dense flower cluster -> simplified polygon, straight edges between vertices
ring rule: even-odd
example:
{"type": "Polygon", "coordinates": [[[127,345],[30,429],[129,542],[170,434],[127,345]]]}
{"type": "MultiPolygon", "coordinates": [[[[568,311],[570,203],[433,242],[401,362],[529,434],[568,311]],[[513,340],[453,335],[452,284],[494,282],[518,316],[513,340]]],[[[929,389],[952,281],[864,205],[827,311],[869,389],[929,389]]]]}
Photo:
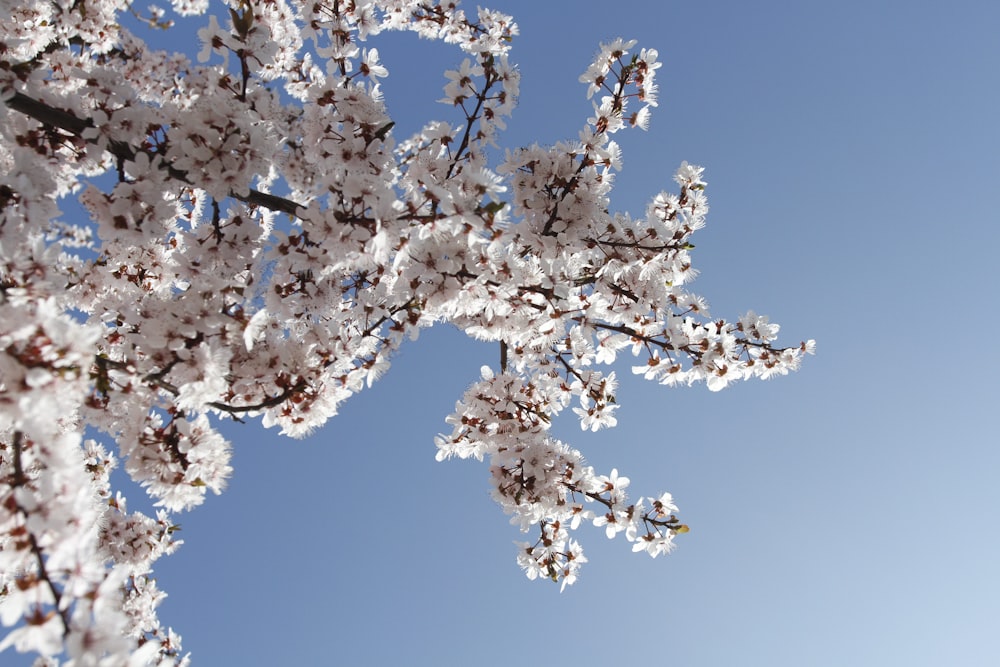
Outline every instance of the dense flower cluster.
{"type": "MultiPolygon", "coordinates": [[[[537,541],[519,544],[518,561],[528,575],[572,584],[585,557],[570,532],[587,521],[655,556],[670,551],[681,525],[670,494],[629,501],[626,476],[597,474],[576,451],[547,433],[553,416],[570,407],[585,430],[615,426],[616,376],[601,370],[626,349],[639,360],[633,371],[665,384],[702,382],[715,391],[736,380],[787,374],[813,346],[775,347],[776,325],[751,312],[733,321],[709,318],[704,301],[685,289],[693,277],[690,236],[703,225],[707,209],[702,168],[683,163],[676,173],[677,191],[659,193],[641,218],[609,212],[609,196],[622,155],[611,135],[626,127],[646,128],[657,99],[657,52],[620,39],[605,45],[581,78],[594,111],[572,142],[508,150],[497,165],[489,162],[518,96],[518,72],[507,60],[516,26],[509,17],[483,9],[471,16],[448,0],[233,1],[205,19],[198,57],[152,50],[128,28],[123,12],[169,31],[168,11],[153,6],[145,17],[122,0],[0,0],[0,624],[12,628],[0,644],[71,665],[186,664],[179,638],[156,618],[163,595],[150,576],[154,561],[178,547],[171,514],[202,504],[207,491],[221,493],[231,472],[229,445],[214,428],[211,416],[256,416],[290,436],[303,436],[324,424],[348,398],[385,374],[394,350],[424,327],[446,322],[501,348],[499,369],[485,368],[448,419],[454,430],[437,439],[438,457],[489,458],[495,499],[524,531],[537,530],[537,541]],[[385,30],[405,30],[456,45],[465,59],[446,75],[444,98],[454,122],[430,121],[412,137],[397,139],[379,89],[388,73],[367,41],[385,30]],[[162,508],[153,516],[127,510],[126,497],[111,488],[109,473],[119,464],[162,508]],[[76,198],[87,219],[65,218],[58,205],[76,198]]],[[[173,11],[185,17],[208,11],[206,0],[172,0],[173,11]]]]}

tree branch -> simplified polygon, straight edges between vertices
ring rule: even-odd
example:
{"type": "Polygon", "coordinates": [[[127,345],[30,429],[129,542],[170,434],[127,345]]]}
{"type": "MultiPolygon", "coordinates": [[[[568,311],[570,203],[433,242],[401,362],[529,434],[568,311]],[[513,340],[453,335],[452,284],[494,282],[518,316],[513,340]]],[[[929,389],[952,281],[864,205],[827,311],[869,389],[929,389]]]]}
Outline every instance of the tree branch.
{"type": "MultiPolygon", "coordinates": [[[[4,102],[9,108],[24,114],[46,125],[60,129],[83,140],[83,133],[88,129],[96,127],[91,119],[82,119],[71,113],[54,107],[16,91],[12,97],[4,102]]],[[[299,217],[299,210],[304,208],[300,203],[255,189],[251,189],[245,194],[230,192],[229,196],[244,203],[284,213],[293,217],[299,217]]],[[[124,142],[111,139],[108,145],[108,151],[119,160],[134,161],[137,154],[144,153],[150,157],[151,164],[157,164],[166,171],[172,178],[188,185],[195,185],[187,172],[178,169],[166,163],[158,154],[136,149],[124,142]]],[[[96,142],[84,139],[90,143],[96,142]]]]}
{"type": "MultiPolygon", "coordinates": [[[[28,529],[29,519],[29,511],[12,495],[17,511],[22,514],[24,521],[24,526],[30,549],[37,563],[39,579],[45,582],[53,598],[53,605],[60,617],[63,627],[63,637],[67,636],[70,630],[69,609],[63,609],[61,603],[62,593],[58,588],[47,570],[45,556],[35,534],[28,529]]],[[[11,487],[26,486],[28,479],[23,467],[21,456],[22,452],[23,435],[21,431],[15,431],[13,435],[13,462],[14,472],[11,487]]],[[[40,610],[36,610],[36,615],[41,613],[40,610]]]]}

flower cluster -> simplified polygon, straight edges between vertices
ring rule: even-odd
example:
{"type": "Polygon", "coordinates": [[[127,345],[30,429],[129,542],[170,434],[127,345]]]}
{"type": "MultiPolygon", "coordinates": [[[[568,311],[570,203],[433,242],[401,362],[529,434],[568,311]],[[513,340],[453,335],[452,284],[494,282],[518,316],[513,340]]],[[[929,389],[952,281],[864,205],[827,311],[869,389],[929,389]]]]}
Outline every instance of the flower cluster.
{"type": "MultiPolygon", "coordinates": [[[[547,434],[552,415],[559,412],[564,400],[552,383],[526,383],[520,375],[506,372],[495,376],[489,367],[482,368],[482,381],[470,387],[448,420],[454,427],[451,435],[437,437],[438,461],[454,456],[481,460],[489,456],[494,499],[525,533],[536,525],[541,533],[535,543],[519,543],[518,561],[530,579],[542,576],[561,582],[563,587],[575,581],[581,564],[586,562],[581,545],[569,536],[585,520],[604,528],[609,539],[623,532],[628,540],[635,543],[633,551],[646,551],[654,556],[671,551],[674,535],[688,531],[674,516],[677,509],[668,493],[629,504],[625,490],[630,481],[613,470],[610,476],[599,475],[585,463],[581,453],[547,434]]],[[[576,407],[585,429],[593,416],[576,407]]]]}
{"type": "MultiPolygon", "coordinates": [[[[693,277],[690,236],[703,225],[708,208],[702,168],[683,163],[676,174],[677,191],[658,193],[640,218],[611,212],[610,194],[623,158],[612,134],[631,127],[646,128],[657,99],[658,53],[620,39],[604,46],[582,77],[594,110],[571,141],[495,151],[519,93],[517,71],[507,57],[517,27],[508,16],[484,9],[471,16],[451,1],[412,0],[234,0],[204,21],[197,56],[152,50],[130,26],[175,30],[166,10],[154,7],[144,18],[128,3],[93,0],[83,4],[37,0],[4,5],[0,26],[0,623],[11,629],[0,644],[70,665],[186,664],[179,637],[155,613],[164,596],[150,574],[157,559],[179,547],[172,515],[203,503],[208,492],[221,493],[231,473],[229,443],[215,430],[219,418],[255,418],[296,438],[321,427],[351,397],[387,372],[394,351],[428,325],[447,323],[500,348],[499,369],[485,369],[448,418],[453,433],[437,438],[438,456],[489,460],[493,496],[520,529],[537,531],[537,541],[519,544],[517,560],[527,575],[572,584],[586,558],[572,533],[586,521],[654,556],[671,551],[675,536],[686,531],[669,494],[628,500],[628,477],[595,473],[576,450],[549,435],[550,421],[567,409],[593,432],[616,425],[616,375],[608,367],[625,349],[638,358],[634,372],[666,384],[703,382],[714,391],[738,379],[765,378],[793,371],[814,343],[777,347],[777,325],[752,312],[734,320],[710,319],[704,299],[686,290],[693,277]],[[390,75],[367,42],[386,30],[405,30],[457,46],[462,61],[444,75],[445,120],[430,120],[411,137],[397,137],[380,88],[390,75]],[[108,477],[118,464],[153,499],[156,512],[131,511],[108,477]]],[[[174,0],[173,12],[186,17],[208,11],[204,0],[174,0]]]]}

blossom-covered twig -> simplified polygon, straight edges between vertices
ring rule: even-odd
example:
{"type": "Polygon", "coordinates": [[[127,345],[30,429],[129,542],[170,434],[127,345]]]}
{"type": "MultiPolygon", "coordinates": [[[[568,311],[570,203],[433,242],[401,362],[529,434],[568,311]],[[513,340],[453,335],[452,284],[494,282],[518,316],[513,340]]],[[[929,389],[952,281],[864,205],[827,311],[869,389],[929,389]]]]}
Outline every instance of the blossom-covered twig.
{"type": "MultiPolygon", "coordinates": [[[[510,17],[483,8],[469,15],[453,1],[369,0],[360,1],[236,0],[204,21],[197,55],[152,50],[131,28],[132,3],[87,0],[86,7],[52,2],[14,3],[0,22],[0,622],[12,629],[0,646],[90,664],[187,664],[179,636],[159,622],[153,564],[180,545],[173,516],[223,491],[232,472],[230,444],[217,431],[218,418],[256,418],[294,438],[313,432],[388,371],[394,352],[428,327],[444,322],[500,348],[498,368],[484,367],[447,419],[453,431],[436,439],[437,456],[489,460],[493,497],[518,527],[539,536],[518,546],[517,560],[528,576],[573,584],[586,560],[575,531],[588,522],[654,556],[669,552],[685,530],[670,494],[627,499],[628,477],[596,472],[577,450],[551,436],[551,423],[569,409],[584,429],[597,431],[617,424],[617,378],[611,366],[624,350],[639,358],[632,371],[665,384],[703,383],[717,391],[740,379],[773,377],[795,370],[815,344],[777,345],[778,326],[752,311],[733,319],[712,319],[703,299],[687,290],[694,277],[691,236],[703,226],[708,208],[702,168],[683,162],[675,174],[676,191],[656,194],[641,217],[611,211],[610,195],[622,160],[615,132],[646,127],[657,101],[658,53],[621,38],[604,45],[581,77],[593,113],[557,145],[502,147],[502,132],[519,96],[519,72],[507,59],[518,28],[510,17]],[[400,137],[380,94],[389,72],[368,42],[386,30],[406,30],[456,46],[462,61],[445,75],[443,119],[429,119],[412,137],[400,137]],[[132,512],[109,475],[117,463],[155,502],[155,513],[132,512]],[[57,205],[74,197],[85,212],[69,220],[57,205]]],[[[177,31],[163,9],[153,8],[140,24],[177,31]]],[[[205,14],[205,0],[174,0],[178,15],[205,14]]]]}

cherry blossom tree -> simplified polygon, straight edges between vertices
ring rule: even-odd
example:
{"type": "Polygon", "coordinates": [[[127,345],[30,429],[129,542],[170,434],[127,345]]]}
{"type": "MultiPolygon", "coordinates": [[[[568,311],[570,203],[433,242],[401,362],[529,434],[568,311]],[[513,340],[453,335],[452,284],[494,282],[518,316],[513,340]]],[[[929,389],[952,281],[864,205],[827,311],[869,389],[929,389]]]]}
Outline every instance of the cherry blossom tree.
{"type": "Polygon", "coordinates": [[[170,12],[153,7],[144,15],[125,0],[2,0],[0,55],[0,622],[9,629],[0,648],[39,654],[55,665],[187,664],[178,635],[161,624],[155,609],[164,596],[151,576],[154,561],[177,548],[175,516],[223,490],[230,473],[230,444],[215,430],[219,418],[256,419],[295,438],[312,432],[388,370],[394,351],[425,327],[448,322],[498,350],[446,419],[452,431],[437,437],[437,457],[489,460],[493,497],[529,538],[518,546],[517,559],[527,576],[572,584],[586,559],[573,531],[589,522],[654,557],[669,552],[684,527],[670,493],[630,500],[625,475],[597,473],[575,449],[549,435],[551,419],[571,408],[583,430],[615,426],[616,375],[609,367],[624,350],[634,358],[633,372],[666,385],[705,383],[713,392],[741,379],[773,377],[795,369],[814,343],[777,347],[778,326],[753,311],[734,319],[712,319],[702,298],[686,290],[693,277],[691,235],[704,224],[707,207],[702,168],[682,162],[671,190],[655,195],[641,216],[610,212],[609,197],[622,156],[613,134],[629,127],[646,128],[657,99],[657,52],[620,39],[604,45],[581,77],[594,112],[564,144],[497,149],[518,95],[518,73],[507,57],[518,28],[507,15],[426,0],[232,0],[213,15],[206,0],[172,0],[172,12],[182,16],[205,14],[198,57],[152,50],[127,27],[142,22],[171,31],[170,12]],[[462,60],[446,76],[442,114],[411,137],[398,137],[382,99],[381,80],[389,76],[372,44],[386,30],[406,30],[454,45],[462,60]],[[132,510],[108,476],[118,465],[155,500],[155,516],[132,510]]]}

